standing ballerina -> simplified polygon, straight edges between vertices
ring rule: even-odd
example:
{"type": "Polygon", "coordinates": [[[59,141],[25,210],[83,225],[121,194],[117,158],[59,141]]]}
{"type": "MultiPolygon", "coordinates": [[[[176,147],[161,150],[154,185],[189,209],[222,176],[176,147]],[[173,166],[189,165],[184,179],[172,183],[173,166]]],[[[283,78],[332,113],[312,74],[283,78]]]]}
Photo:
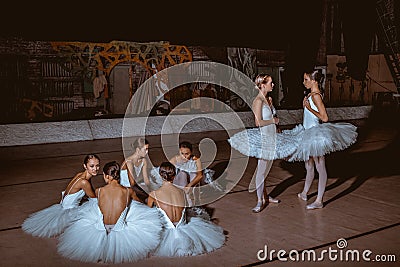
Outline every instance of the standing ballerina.
{"type": "Polygon", "coordinates": [[[47,208],[32,214],[23,222],[22,229],[27,233],[40,237],[50,237],[58,235],[77,218],[78,210],[81,199],[86,195],[90,198],[96,198],[96,196],[92,185],[90,179],[98,173],[100,161],[98,155],[90,154],[85,157],[83,165],[85,171],[79,173],[70,181],[65,190],[61,194],[62,196],[59,204],[55,204],[47,208]]]}
{"type": "Polygon", "coordinates": [[[324,155],[334,151],[342,150],[350,146],[355,142],[357,137],[356,126],[349,123],[327,123],[328,117],[323,101],[323,96],[320,89],[324,76],[317,70],[304,73],[303,85],[312,91],[303,99],[304,114],[303,117],[303,123],[290,130],[283,131],[281,135],[291,136],[297,141],[287,145],[297,146],[296,151],[286,160],[291,161],[305,161],[306,177],[303,191],[297,195],[302,200],[307,201],[307,194],[314,178],[314,166],[319,174],[318,193],[316,200],[312,203],[306,206],[307,209],[316,209],[323,208],[323,197],[327,181],[327,174],[324,155]]]}
{"type": "MultiPolygon", "coordinates": [[[[255,122],[256,128],[247,129],[237,133],[227,140],[231,146],[243,154],[249,156],[258,158],[255,182],[255,186],[252,179],[249,188],[250,193],[256,190],[258,199],[257,204],[251,211],[257,213],[263,210],[267,204],[265,199],[267,195],[265,184],[265,180],[271,168],[274,158],[286,156],[293,152],[295,148],[288,147],[288,150],[283,150],[278,147],[280,143],[276,138],[276,126],[279,122],[279,118],[273,114],[274,109],[271,98],[267,97],[267,93],[273,90],[274,84],[271,76],[267,74],[260,74],[256,77],[255,81],[258,94],[253,101],[252,105],[252,109],[255,116],[255,122]]],[[[281,201],[268,195],[268,202],[273,203],[278,203],[281,201]]]]}

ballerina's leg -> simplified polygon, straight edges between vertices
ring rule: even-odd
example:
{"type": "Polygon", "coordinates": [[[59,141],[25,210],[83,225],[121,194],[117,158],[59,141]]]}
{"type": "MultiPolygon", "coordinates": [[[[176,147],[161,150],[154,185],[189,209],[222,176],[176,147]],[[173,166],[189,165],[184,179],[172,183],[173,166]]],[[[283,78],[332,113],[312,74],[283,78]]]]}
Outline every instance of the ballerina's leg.
{"type": "Polygon", "coordinates": [[[323,202],[322,204],[323,196],[324,194],[327,181],[327,174],[325,164],[325,160],[324,156],[320,156],[322,157],[314,157],[314,161],[319,175],[318,190],[318,194],[316,200],[312,203],[306,206],[307,209],[318,209],[323,208],[323,202]]]}
{"type": "Polygon", "coordinates": [[[312,182],[314,178],[315,173],[314,166],[314,162],[313,158],[308,159],[310,160],[305,161],[306,175],[305,183],[304,186],[302,194],[307,195],[308,192],[311,186],[312,182]]]}
{"type": "Polygon", "coordinates": [[[315,162],[316,168],[318,172],[319,176],[318,191],[318,193],[316,201],[322,203],[325,190],[327,182],[327,173],[325,164],[325,160],[324,156],[320,156],[322,157],[318,157],[314,160],[315,162]]]}

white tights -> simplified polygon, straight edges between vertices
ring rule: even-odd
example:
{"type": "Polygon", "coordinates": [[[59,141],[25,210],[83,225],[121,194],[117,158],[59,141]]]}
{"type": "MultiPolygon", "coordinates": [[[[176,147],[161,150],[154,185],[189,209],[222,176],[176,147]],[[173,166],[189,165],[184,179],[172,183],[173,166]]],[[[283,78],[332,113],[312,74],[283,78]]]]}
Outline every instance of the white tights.
{"type": "Polygon", "coordinates": [[[318,194],[316,200],[316,202],[322,202],[325,189],[327,181],[327,173],[325,164],[325,160],[324,156],[319,156],[321,157],[313,157],[306,161],[305,162],[305,167],[307,172],[303,191],[302,193],[306,195],[310,188],[313,180],[314,178],[314,163],[316,168],[319,175],[318,190],[318,194]]]}
{"type": "Polygon", "coordinates": [[[258,202],[260,202],[264,199],[264,195],[265,183],[264,182],[271,168],[273,162],[272,160],[268,160],[258,159],[256,177],[256,187],[258,202]]]}

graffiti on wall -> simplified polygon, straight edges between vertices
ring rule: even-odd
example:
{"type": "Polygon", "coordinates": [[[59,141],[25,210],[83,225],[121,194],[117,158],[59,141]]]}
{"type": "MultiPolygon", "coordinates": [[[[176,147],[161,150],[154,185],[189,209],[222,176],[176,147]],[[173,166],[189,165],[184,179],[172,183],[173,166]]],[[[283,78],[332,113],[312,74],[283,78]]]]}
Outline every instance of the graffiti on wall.
{"type": "Polygon", "coordinates": [[[135,62],[141,65],[152,75],[161,70],[174,65],[192,61],[192,55],[186,46],[180,45],[172,45],[167,42],[153,42],[143,43],[119,41],[113,41],[109,43],[70,42],[51,42],[53,49],[72,63],[72,71],[76,73],[81,73],[83,77],[88,78],[95,77],[96,70],[102,71],[108,76],[115,65],[124,62],[135,62]]]}

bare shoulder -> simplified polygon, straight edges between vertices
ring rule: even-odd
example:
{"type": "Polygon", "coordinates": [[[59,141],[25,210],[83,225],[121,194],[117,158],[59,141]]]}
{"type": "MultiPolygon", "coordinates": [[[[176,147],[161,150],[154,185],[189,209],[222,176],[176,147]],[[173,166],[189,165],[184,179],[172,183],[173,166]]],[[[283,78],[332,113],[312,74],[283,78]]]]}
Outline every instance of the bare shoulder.
{"type": "Polygon", "coordinates": [[[253,105],[260,104],[261,104],[263,103],[263,99],[258,95],[254,98],[253,103],[253,105]]]}
{"type": "Polygon", "coordinates": [[[85,174],[85,172],[80,172],[76,174],[73,178],[74,179],[83,178],[85,174]]]}
{"type": "Polygon", "coordinates": [[[253,101],[252,105],[253,109],[257,108],[261,108],[263,104],[264,100],[263,99],[262,100],[260,96],[256,96],[254,100],[253,101]]]}
{"type": "Polygon", "coordinates": [[[314,92],[310,93],[311,98],[315,101],[322,101],[322,97],[321,93],[317,92],[314,92]]]}
{"type": "Polygon", "coordinates": [[[80,179],[80,181],[78,182],[81,188],[82,188],[90,184],[88,180],[84,179],[80,179]]]}

